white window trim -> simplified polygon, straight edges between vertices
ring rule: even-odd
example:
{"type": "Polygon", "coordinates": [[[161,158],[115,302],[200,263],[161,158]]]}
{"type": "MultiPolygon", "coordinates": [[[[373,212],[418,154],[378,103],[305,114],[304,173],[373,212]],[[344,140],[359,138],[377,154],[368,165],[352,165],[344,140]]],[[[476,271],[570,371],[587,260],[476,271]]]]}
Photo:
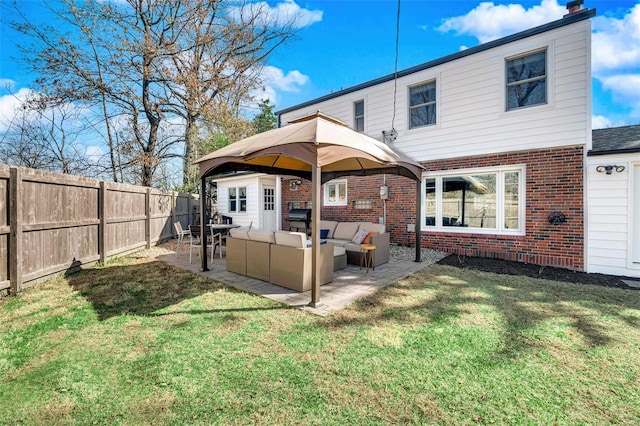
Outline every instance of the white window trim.
{"type": "MultiPolygon", "coordinates": [[[[472,234],[505,235],[522,236],[526,234],[526,167],[524,164],[503,166],[450,170],[446,171],[423,173],[421,185],[421,206],[424,207],[426,186],[425,180],[431,178],[436,178],[436,211],[435,226],[426,226],[426,216],[423,210],[420,222],[420,230],[426,232],[442,232],[472,234]],[[449,226],[442,226],[442,178],[450,176],[455,176],[481,174],[495,173],[502,177],[505,173],[518,171],[519,175],[518,221],[520,228],[516,230],[506,229],[502,227],[497,229],[473,228],[449,226]]],[[[504,178],[498,178],[496,192],[497,201],[496,212],[500,214],[496,219],[497,223],[504,223],[504,178]]]]}
{"type": "Polygon", "coordinates": [[[364,99],[360,99],[353,102],[353,113],[354,117],[353,122],[354,130],[355,130],[360,133],[365,134],[366,132],[366,104],[364,99]],[[357,103],[362,103],[363,107],[363,116],[362,114],[363,127],[362,131],[357,130],[357,120],[359,116],[356,115],[356,104],[359,104],[357,103]]]}
{"type": "Polygon", "coordinates": [[[231,186],[227,187],[227,203],[228,213],[247,214],[249,209],[248,208],[248,199],[249,201],[248,192],[248,185],[240,185],[238,186],[231,186]],[[240,188],[245,187],[245,200],[247,204],[247,208],[245,211],[241,211],[239,207],[240,207],[240,188]],[[231,202],[231,197],[229,197],[229,190],[234,189],[234,187],[236,191],[236,195],[235,199],[236,203],[236,210],[230,210],[231,202]]]}
{"type": "Polygon", "coordinates": [[[324,184],[324,206],[344,206],[348,205],[348,187],[346,179],[334,179],[324,184]],[[329,202],[329,186],[334,185],[341,184],[342,182],[345,186],[345,201],[337,201],[329,202]]]}
{"type": "Polygon", "coordinates": [[[440,78],[433,77],[429,79],[418,82],[407,86],[406,93],[407,98],[406,101],[407,114],[406,123],[406,129],[410,132],[422,129],[433,128],[439,126],[440,120],[440,110],[439,106],[440,102],[440,78]],[[420,86],[424,85],[434,83],[436,91],[436,95],[434,103],[436,106],[436,112],[435,123],[422,125],[420,126],[411,127],[411,89],[420,86]]]}
{"type": "Polygon", "coordinates": [[[530,114],[532,110],[550,110],[554,108],[555,104],[555,60],[554,62],[555,54],[554,45],[550,43],[546,45],[539,45],[530,49],[521,46],[520,50],[509,53],[501,59],[501,116],[514,116],[520,114],[530,114]],[[507,79],[506,64],[508,60],[526,56],[537,53],[542,51],[546,51],[546,89],[547,103],[510,109],[507,108],[507,79]]]}

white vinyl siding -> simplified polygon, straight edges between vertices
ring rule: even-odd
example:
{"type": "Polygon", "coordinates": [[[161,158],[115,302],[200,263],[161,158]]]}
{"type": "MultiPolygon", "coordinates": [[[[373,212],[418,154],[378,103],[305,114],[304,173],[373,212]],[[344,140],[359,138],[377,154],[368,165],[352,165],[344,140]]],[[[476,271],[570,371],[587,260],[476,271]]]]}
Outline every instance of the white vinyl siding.
{"type": "MultiPolygon", "coordinates": [[[[574,145],[586,145],[587,151],[591,146],[590,20],[585,20],[468,56],[399,78],[396,105],[395,127],[399,133],[392,146],[417,161],[441,160],[463,156],[481,155],[574,145]],[[506,111],[505,59],[540,50],[547,50],[547,103],[535,107],[506,111]],[[428,81],[436,81],[437,107],[436,125],[409,129],[408,115],[409,109],[408,88],[428,81]]],[[[365,98],[367,110],[366,134],[380,140],[383,130],[390,131],[393,112],[394,81],[389,81],[284,114],[281,119],[284,126],[288,120],[319,110],[348,124],[353,122],[353,103],[365,98]]]]}
{"type": "MultiPolygon", "coordinates": [[[[256,173],[241,176],[217,179],[217,207],[219,213],[233,218],[233,224],[237,224],[243,226],[248,226],[251,222],[253,228],[262,229],[261,216],[261,211],[263,207],[263,185],[276,185],[276,194],[279,194],[280,187],[279,180],[276,176],[270,176],[256,173]],[[246,187],[247,203],[245,212],[229,212],[229,188],[236,188],[238,187],[246,187]]],[[[276,217],[279,217],[280,212],[279,195],[277,195],[276,206],[276,217]]],[[[277,224],[279,227],[280,223],[278,220],[277,224]]]]}
{"type": "Polygon", "coordinates": [[[588,224],[587,233],[587,252],[586,267],[588,272],[636,277],[640,277],[640,265],[633,263],[634,194],[640,194],[640,188],[634,188],[634,167],[640,167],[640,154],[626,154],[628,155],[592,156],[587,158],[587,182],[588,194],[586,219],[588,224]],[[626,168],[622,173],[613,172],[610,176],[604,173],[598,173],[595,168],[600,165],[621,165],[626,168]]]}

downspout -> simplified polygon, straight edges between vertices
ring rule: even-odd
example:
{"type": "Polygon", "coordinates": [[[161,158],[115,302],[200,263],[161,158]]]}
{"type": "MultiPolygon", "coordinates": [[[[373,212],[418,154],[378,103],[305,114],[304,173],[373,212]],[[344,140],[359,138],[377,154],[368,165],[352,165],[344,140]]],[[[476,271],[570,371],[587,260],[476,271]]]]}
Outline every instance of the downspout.
{"type": "Polygon", "coordinates": [[[415,253],[416,255],[415,262],[421,262],[421,219],[422,215],[421,208],[421,198],[422,184],[422,180],[416,180],[416,224],[415,228],[416,236],[416,248],[415,253]]]}

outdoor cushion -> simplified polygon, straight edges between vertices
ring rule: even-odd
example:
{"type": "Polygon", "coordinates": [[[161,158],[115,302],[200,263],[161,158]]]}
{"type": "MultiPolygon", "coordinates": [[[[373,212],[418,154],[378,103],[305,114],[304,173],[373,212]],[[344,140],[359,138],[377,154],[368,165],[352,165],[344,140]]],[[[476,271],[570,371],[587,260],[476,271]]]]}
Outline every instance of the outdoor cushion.
{"type": "Polygon", "coordinates": [[[367,231],[368,232],[377,232],[381,234],[385,232],[385,225],[383,224],[379,224],[368,222],[362,222],[359,229],[363,229],[367,231]]]}
{"type": "Polygon", "coordinates": [[[241,239],[248,240],[250,239],[248,233],[249,229],[247,228],[233,228],[230,230],[230,234],[232,238],[236,238],[241,239]]]}
{"type": "Polygon", "coordinates": [[[351,252],[360,252],[360,244],[356,244],[351,242],[346,242],[343,247],[346,251],[351,252]]]}
{"type": "Polygon", "coordinates": [[[356,244],[362,244],[364,240],[368,234],[368,231],[362,229],[358,231],[357,231],[351,241],[356,244]]]}
{"type": "Polygon", "coordinates": [[[248,237],[253,241],[265,242],[270,243],[275,243],[275,239],[274,232],[272,231],[256,229],[248,230],[248,237]]]}
{"type": "Polygon", "coordinates": [[[351,241],[357,232],[360,225],[358,222],[339,222],[336,227],[332,237],[335,239],[339,239],[351,241]]]}
{"type": "Polygon", "coordinates": [[[333,234],[338,223],[337,221],[321,220],[320,219],[319,225],[319,229],[327,229],[328,233],[326,237],[323,238],[334,238],[333,234]]]}
{"type": "Polygon", "coordinates": [[[365,244],[370,244],[371,238],[372,236],[376,236],[379,235],[379,232],[373,232],[373,231],[368,233],[363,242],[365,244]]]}
{"type": "Polygon", "coordinates": [[[306,243],[307,237],[305,233],[300,232],[296,232],[276,231],[275,234],[275,240],[276,244],[289,247],[300,248],[306,248],[306,243]]]}
{"type": "Polygon", "coordinates": [[[346,243],[351,242],[349,241],[333,239],[328,239],[327,242],[334,245],[335,246],[339,247],[343,247],[346,243]]]}

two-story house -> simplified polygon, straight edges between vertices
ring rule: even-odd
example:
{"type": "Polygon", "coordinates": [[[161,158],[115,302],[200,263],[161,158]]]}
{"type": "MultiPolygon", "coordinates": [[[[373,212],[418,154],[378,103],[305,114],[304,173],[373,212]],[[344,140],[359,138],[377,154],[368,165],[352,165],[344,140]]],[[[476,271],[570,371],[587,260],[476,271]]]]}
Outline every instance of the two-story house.
{"type": "MultiPolygon", "coordinates": [[[[319,111],[347,123],[353,129],[386,142],[426,167],[421,190],[422,219],[415,224],[416,185],[405,178],[387,175],[339,179],[325,184],[322,214],[324,219],[380,221],[386,224],[393,244],[410,245],[415,241],[415,232],[421,232],[422,246],[465,255],[489,257],[584,270],[585,266],[585,157],[591,146],[591,21],[596,11],[578,7],[559,20],[490,42],[285,109],[278,112],[281,127],[293,119],[319,111]]],[[[282,199],[279,208],[284,219],[288,208],[308,199],[304,183],[291,185],[285,180],[280,189],[282,199]]]]}

